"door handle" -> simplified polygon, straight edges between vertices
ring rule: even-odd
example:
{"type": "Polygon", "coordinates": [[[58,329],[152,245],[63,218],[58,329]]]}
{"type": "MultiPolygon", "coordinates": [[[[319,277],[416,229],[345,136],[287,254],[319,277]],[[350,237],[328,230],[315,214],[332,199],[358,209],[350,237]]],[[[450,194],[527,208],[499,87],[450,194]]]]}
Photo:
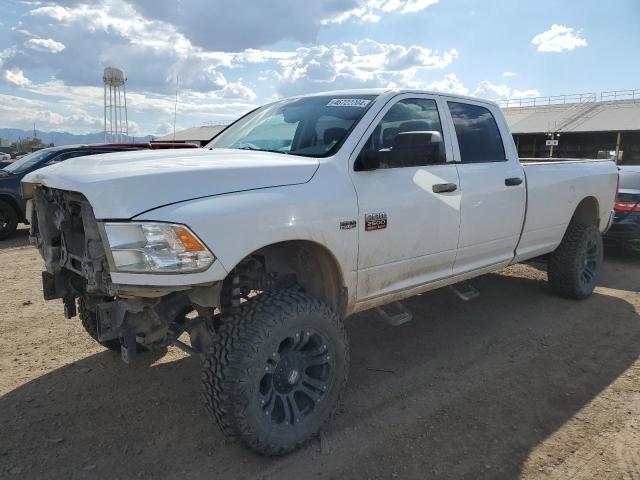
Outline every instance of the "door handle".
{"type": "Polygon", "coordinates": [[[457,190],[457,185],[454,183],[445,183],[441,184],[434,184],[432,188],[433,192],[436,193],[446,193],[453,192],[457,190]]]}
{"type": "Polygon", "coordinates": [[[511,177],[513,178],[509,178],[505,179],[505,185],[508,186],[517,186],[521,184],[522,184],[523,180],[522,178],[516,177],[511,177]]]}

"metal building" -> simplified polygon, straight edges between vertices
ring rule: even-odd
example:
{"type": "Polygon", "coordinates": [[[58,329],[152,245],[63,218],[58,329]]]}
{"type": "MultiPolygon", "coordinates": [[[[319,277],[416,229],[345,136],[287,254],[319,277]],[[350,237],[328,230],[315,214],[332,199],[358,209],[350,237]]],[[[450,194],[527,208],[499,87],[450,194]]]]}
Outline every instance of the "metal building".
{"type": "Polygon", "coordinates": [[[640,90],[603,92],[599,95],[594,93],[510,100],[502,102],[502,107],[516,143],[520,157],[525,158],[613,158],[620,164],[640,165],[640,90]]]}

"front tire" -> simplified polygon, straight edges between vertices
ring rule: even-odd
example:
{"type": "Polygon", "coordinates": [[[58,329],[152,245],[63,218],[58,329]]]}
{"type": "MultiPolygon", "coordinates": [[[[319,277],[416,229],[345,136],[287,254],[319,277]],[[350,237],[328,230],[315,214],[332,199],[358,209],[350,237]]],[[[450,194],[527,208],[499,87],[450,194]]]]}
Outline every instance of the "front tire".
{"type": "Polygon", "coordinates": [[[595,287],[603,260],[603,245],[601,235],[595,225],[571,221],[559,246],[550,256],[548,264],[548,281],[551,288],[557,293],[568,298],[583,299],[591,295],[595,287]]]}
{"type": "Polygon", "coordinates": [[[211,352],[205,356],[202,379],[205,404],[225,435],[238,437],[249,448],[266,455],[281,455],[299,448],[334,416],[346,383],[349,367],[349,349],[345,330],[337,314],[326,305],[313,297],[298,290],[290,289],[263,293],[257,298],[246,303],[221,326],[211,352]]]}
{"type": "Polygon", "coordinates": [[[8,238],[15,233],[18,223],[18,217],[15,211],[12,206],[8,203],[4,201],[0,200],[0,241],[8,238]]]}

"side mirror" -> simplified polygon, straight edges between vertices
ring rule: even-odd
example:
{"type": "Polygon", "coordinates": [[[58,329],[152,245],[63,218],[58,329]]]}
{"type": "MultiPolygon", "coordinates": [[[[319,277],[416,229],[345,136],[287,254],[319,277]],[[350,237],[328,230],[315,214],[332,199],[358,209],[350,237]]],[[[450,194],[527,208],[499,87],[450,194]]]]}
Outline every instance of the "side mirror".
{"type": "Polygon", "coordinates": [[[413,131],[399,133],[395,136],[392,150],[393,154],[393,161],[395,165],[404,166],[416,166],[430,164],[444,163],[446,160],[444,152],[442,134],[437,131],[413,131]]]}
{"type": "Polygon", "coordinates": [[[424,148],[432,148],[435,146],[439,146],[443,141],[441,133],[437,131],[412,131],[408,132],[402,132],[397,134],[394,139],[393,148],[395,150],[408,150],[424,148]]]}
{"type": "Polygon", "coordinates": [[[356,160],[354,164],[354,171],[371,171],[380,168],[381,161],[379,152],[372,150],[368,150],[366,151],[361,151],[356,160]]]}

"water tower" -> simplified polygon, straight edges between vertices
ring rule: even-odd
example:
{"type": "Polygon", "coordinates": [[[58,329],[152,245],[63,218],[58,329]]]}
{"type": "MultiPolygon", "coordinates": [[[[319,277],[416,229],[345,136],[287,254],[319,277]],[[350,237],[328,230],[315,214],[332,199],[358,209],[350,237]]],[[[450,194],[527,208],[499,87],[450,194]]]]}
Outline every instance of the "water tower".
{"type": "Polygon", "coordinates": [[[108,67],[104,69],[103,79],[104,85],[104,141],[107,143],[120,143],[128,141],[128,124],[126,94],[126,79],[125,72],[121,69],[113,67],[108,67]]]}

